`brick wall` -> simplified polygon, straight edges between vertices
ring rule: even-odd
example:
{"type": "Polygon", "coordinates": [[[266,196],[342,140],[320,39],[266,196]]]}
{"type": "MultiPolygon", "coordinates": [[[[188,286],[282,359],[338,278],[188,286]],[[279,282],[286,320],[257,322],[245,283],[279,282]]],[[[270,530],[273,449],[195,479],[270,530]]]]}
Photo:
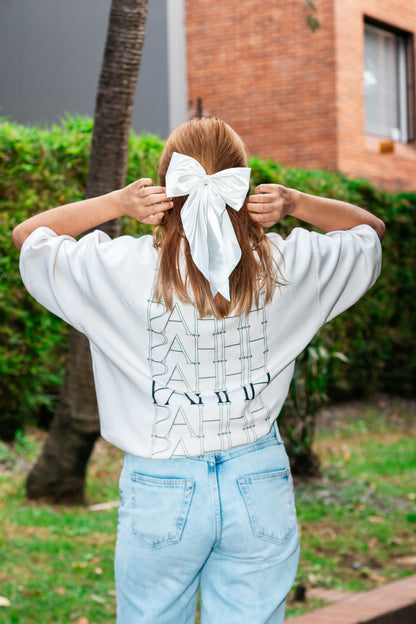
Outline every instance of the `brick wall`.
{"type": "Polygon", "coordinates": [[[186,0],[188,85],[190,115],[196,111],[198,97],[202,100],[203,111],[224,118],[243,136],[251,153],[275,159],[289,166],[342,170],[346,173],[368,177],[386,188],[416,188],[416,151],[412,146],[399,144],[393,154],[379,155],[379,141],[364,135],[363,60],[363,13],[416,32],[416,3],[412,0],[315,0],[322,29],[312,33],[306,25],[302,0],[186,0]]]}
{"type": "Polygon", "coordinates": [[[380,145],[384,140],[366,135],[364,126],[365,118],[362,70],[364,54],[363,28],[364,16],[379,20],[384,23],[416,34],[416,0],[348,0],[344,2],[336,2],[335,20],[337,71],[338,169],[351,175],[369,178],[382,187],[393,190],[416,189],[416,147],[412,144],[394,143],[394,153],[380,153],[380,145]]]}

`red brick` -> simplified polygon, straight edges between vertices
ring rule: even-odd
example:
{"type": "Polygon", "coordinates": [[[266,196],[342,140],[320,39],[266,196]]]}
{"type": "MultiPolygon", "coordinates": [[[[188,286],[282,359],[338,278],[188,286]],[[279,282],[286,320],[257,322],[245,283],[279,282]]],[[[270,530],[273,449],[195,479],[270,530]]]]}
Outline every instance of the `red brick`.
{"type": "Polygon", "coordinates": [[[251,152],[293,166],[339,170],[352,176],[366,177],[388,190],[416,190],[416,149],[414,145],[397,144],[394,154],[379,154],[379,140],[365,136],[363,78],[364,14],[416,35],[416,0],[350,0],[346,2],[331,0],[315,0],[322,29],[312,33],[306,25],[301,0],[220,0],[186,0],[188,87],[191,117],[196,110],[197,99],[202,98],[204,111],[225,119],[243,136],[251,152]]]}
{"type": "MultiPolygon", "coordinates": [[[[346,597],[336,604],[321,608],[313,612],[289,620],[290,624],[362,624],[373,621],[376,617],[380,618],[385,615],[388,622],[393,621],[389,615],[393,617],[397,611],[414,603],[416,615],[416,575],[386,585],[373,590],[346,597]]],[[[381,618],[376,621],[381,622],[381,618]]]]}

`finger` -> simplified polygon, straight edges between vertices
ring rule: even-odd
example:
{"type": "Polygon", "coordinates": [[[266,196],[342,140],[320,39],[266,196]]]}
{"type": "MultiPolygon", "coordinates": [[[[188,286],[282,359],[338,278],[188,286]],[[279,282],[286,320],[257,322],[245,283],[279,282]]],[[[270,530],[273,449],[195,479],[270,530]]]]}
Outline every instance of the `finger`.
{"type": "Polygon", "coordinates": [[[150,186],[153,186],[153,182],[152,179],[148,178],[142,178],[138,180],[137,179],[135,183],[139,188],[139,189],[150,186]]]}
{"type": "Polygon", "coordinates": [[[161,222],[163,218],[164,214],[163,212],[160,212],[150,215],[146,218],[141,220],[140,222],[145,224],[152,225],[159,225],[161,222]]]}
{"type": "Polygon", "coordinates": [[[146,206],[146,212],[145,216],[147,217],[152,216],[155,214],[161,213],[165,212],[173,207],[173,202],[172,202],[168,200],[167,201],[159,203],[155,203],[148,206],[146,206]]]}
{"type": "Polygon", "coordinates": [[[266,219],[261,215],[251,214],[250,217],[252,220],[258,223],[263,227],[271,227],[277,223],[277,221],[274,217],[274,219],[270,218],[266,219]]]}
{"type": "Polygon", "coordinates": [[[274,194],[268,193],[264,193],[262,194],[252,195],[249,197],[248,204],[265,204],[270,203],[276,200],[277,198],[274,194]]]}
{"type": "Polygon", "coordinates": [[[165,188],[161,186],[156,186],[151,185],[147,186],[144,186],[139,189],[139,192],[142,197],[145,197],[150,194],[165,193],[166,189],[165,188]]]}
{"type": "Polygon", "coordinates": [[[273,215],[277,213],[275,212],[280,212],[278,208],[275,204],[258,204],[252,203],[254,204],[247,205],[247,209],[250,214],[254,213],[266,215],[268,214],[273,215]]]}
{"type": "Polygon", "coordinates": [[[250,215],[250,217],[253,221],[260,222],[264,219],[262,218],[264,218],[262,214],[256,213],[251,212],[250,215]]]}
{"type": "Polygon", "coordinates": [[[166,201],[170,201],[167,197],[165,192],[157,194],[152,194],[144,197],[140,200],[142,205],[147,208],[154,205],[162,203],[166,201]]]}
{"type": "Polygon", "coordinates": [[[272,221],[276,222],[279,218],[279,214],[275,212],[277,211],[271,212],[256,212],[250,211],[249,214],[250,218],[257,221],[272,221]]]}
{"type": "Polygon", "coordinates": [[[277,185],[275,184],[269,183],[271,184],[264,184],[264,183],[255,187],[254,191],[256,194],[263,193],[270,193],[274,190],[276,190],[277,185]]]}
{"type": "Polygon", "coordinates": [[[173,202],[170,200],[166,200],[166,201],[159,203],[158,203],[155,205],[154,206],[155,211],[159,213],[159,212],[162,213],[162,211],[164,212],[173,208],[173,202]]]}

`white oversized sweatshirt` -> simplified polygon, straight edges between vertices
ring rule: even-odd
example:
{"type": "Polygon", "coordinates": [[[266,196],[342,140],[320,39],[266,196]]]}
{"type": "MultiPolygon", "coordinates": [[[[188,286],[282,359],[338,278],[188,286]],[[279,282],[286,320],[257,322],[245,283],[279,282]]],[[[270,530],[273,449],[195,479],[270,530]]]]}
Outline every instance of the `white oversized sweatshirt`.
{"type": "Polygon", "coordinates": [[[224,319],[200,318],[192,305],[177,302],[171,312],[152,298],[158,263],[158,252],[152,245],[152,236],[137,238],[125,236],[112,240],[99,229],[78,241],[68,236],[57,236],[50,228],[40,227],[31,234],[22,246],[20,266],[23,281],[30,294],[52,312],[86,335],[90,341],[102,436],[111,443],[129,453],[150,458],[194,456],[251,442],[266,434],[277,417],[285,400],[293,373],[295,360],[323,324],[355,303],[373,284],[379,275],[381,262],[381,244],[371,226],[361,225],[347,231],[337,231],[323,235],[296,227],[286,240],[274,233],[268,235],[287,284],[277,288],[271,302],[251,311],[247,316],[231,316],[224,319]]]}

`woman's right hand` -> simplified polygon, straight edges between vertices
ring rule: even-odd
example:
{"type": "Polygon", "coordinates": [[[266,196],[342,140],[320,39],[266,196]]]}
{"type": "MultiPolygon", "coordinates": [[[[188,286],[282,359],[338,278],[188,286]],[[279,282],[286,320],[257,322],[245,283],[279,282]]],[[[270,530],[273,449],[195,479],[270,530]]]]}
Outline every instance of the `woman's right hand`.
{"type": "Polygon", "coordinates": [[[364,209],[346,202],[330,198],[311,195],[277,184],[261,184],[255,188],[255,194],[250,196],[247,205],[251,218],[259,223],[264,227],[271,227],[288,215],[295,217],[326,232],[338,230],[347,230],[362,224],[366,224],[373,228],[382,242],[386,229],[384,223],[378,218],[364,209]]]}
{"type": "Polygon", "coordinates": [[[264,227],[271,227],[280,221],[293,210],[294,203],[293,190],[278,184],[261,184],[254,189],[254,195],[249,196],[247,207],[251,218],[259,223],[264,227]]]}

